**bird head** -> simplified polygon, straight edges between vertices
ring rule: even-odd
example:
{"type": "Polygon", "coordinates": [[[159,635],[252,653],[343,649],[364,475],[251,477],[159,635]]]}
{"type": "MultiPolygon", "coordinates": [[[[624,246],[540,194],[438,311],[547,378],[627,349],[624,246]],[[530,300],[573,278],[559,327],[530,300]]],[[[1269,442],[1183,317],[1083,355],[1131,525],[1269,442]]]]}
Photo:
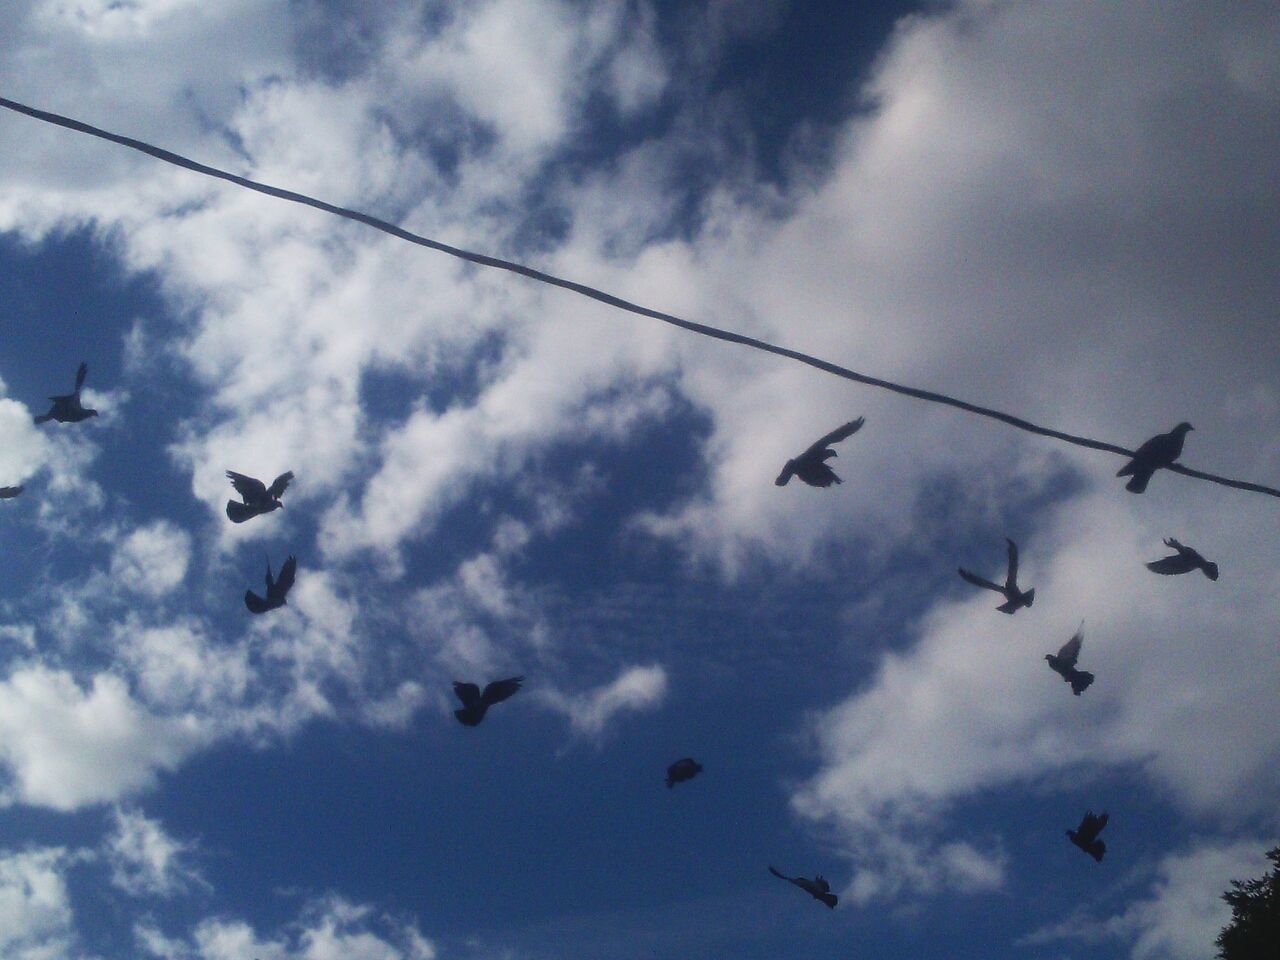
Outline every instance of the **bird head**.
{"type": "Polygon", "coordinates": [[[96,409],[86,409],[85,412],[87,416],[94,417],[100,415],[96,409]]]}
{"type": "Polygon", "coordinates": [[[1194,430],[1194,427],[1188,422],[1180,422],[1174,429],[1174,432],[1183,433],[1194,430]]]}

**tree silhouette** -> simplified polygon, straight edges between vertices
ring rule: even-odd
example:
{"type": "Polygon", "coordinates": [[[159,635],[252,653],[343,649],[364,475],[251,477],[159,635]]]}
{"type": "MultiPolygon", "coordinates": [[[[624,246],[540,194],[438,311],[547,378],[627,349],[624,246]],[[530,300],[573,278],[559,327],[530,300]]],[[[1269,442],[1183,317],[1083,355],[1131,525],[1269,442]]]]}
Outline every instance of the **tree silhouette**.
{"type": "Polygon", "coordinates": [[[1280,941],[1280,845],[1267,852],[1267,857],[1274,864],[1268,875],[1258,879],[1230,882],[1233,889],[1223,894],[1223,898],[1232,908],[1232,918],[1215,941],[1219,960],[1274,960],[1280,941]]]}

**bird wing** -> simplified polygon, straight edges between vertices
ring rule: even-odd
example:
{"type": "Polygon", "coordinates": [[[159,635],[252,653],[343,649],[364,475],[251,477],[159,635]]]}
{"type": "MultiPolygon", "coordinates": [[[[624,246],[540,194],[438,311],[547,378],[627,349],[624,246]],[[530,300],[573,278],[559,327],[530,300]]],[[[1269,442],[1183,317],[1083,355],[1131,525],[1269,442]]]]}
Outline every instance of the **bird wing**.
{"type": "Polygon", "coordinates": [[[263,613],[272,608],[270,604],[263,598],[252,592],[247,590],[244,597],[245,604],[251,613],[259,614],[263,613]]]}
{"type": "Polygon", "coordinates": [[[1005,593],[1005,588],[991,581],[987,580],[961,568],[957,568],[960,576],[969,583],[1001,593],[1005,593]]]}
{"type": "Polygon", "coordinates": [[[1062,646],[1058,652],[1057,657],[1065,667],[1070,668],[1075,666],[1081,649],[1083,639],[1082,628],[1077,631],[1075,635],[1062,646]]]}
{"type": "Polygon", "coordinates": [[[277,499],[282,496],[294,476],[291,470],[276,477],[270,487],[266,489],[266,494],[273,499],[277,499]]]}
{"type": "Polygon", "coordinates": [[[283,565],[270,593],[272,598],[283,600],[293,585],[296,573],[296,558],[291,554],[283,565]]]}
{"type": "Polygon", "coordinates": [[[0,499],[8,499],[13,498],[21,494],[25,487],[19,484],[18,486],[0,487],[0,499]]]}
{"type": "Polygon", "coordinates": [[[1092,842],[1097,836],[1106,824],[1109,816],[1105,811],[1102,815],[1095,815],[1092,811],[1088,811],[1083,818],[1078,831],[1082,839],[1087,843],[1092,842]]]}
{"type": "Polygon", "coordinates": [[[235,489],[246,503],[250,503],[264,499],[267,494],[265,485],[261,480],[229,470],[225,473],[235,489]]]}
{"type": "Polygon", "coordinates": [[[501,680],[493,681],[486,685],[481,698],[485,703],[491,705],[502,701],[512,696],[519,690],[524,679],[523,675],[501,680]]]}
{"type": "Polygon", "coordinates": [[[1181,552],[1146,564],[1148,569],[1158,574],[1167,575],[1184,574],[1195,568],[1196,564],[1192,558],[1181,552]]]}
{"type": "Polygon", "coordinates": [[[805,454],[814,454],[833,444],[840,442],[857,432],[865,424],[865,418],[860,417],[855,420],[846,423],[826,435],[809,447],[805,454]]]}
{"type": "Polygon", "coordinates": [[[795,460],[788,460],[782,471],[776,479],[775,484],[779,486],[785,486],[789,481],[795,471],[795,460]]]}
{"type": "Polygon", "coordinates": [[[479,687],[475,683],[453,681],[453,688],[456,695],[465,707],[470,707],[476,705],[482,696],[479,687]]]}
{"type": "Polygon", "coordinates": [[[87,376],[87,362],[82,361],[78,368],[75,383],[75,393],[79,393],[84,383],[87,376]]]}
{"type": "Polygon", "coordinates": [[[782,873],[770,865],[768,868],[771,873],[775,876],[793,883],[795,879],[782,873]]]}
{"type": "Polygon", "coordinates": [[[1018,550],[1016,544],[1010,539],[1006,537],[1007,545],[1007,557],[1008,566],[1006,582],[1006,587],[1011,588],[1015,586],[1017,577],[1018,567],[1018,550]]]}
{"type": "Polygon", "coordinates": [[[1181,554],[1186,548],[1179,541],[1171,537],[1164,538],[1165,545],[1181,554]]]}

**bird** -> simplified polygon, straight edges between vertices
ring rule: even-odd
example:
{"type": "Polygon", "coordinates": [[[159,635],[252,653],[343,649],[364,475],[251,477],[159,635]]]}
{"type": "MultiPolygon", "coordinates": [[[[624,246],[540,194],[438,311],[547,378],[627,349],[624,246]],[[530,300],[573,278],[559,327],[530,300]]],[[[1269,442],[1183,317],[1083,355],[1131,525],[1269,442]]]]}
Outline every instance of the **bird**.
{"type": "Polygon", "coordinates": [[[811,486],[825,487],[842,482],[825,461],[838,455],[835,450],[830,449],[830,445],[841,441],[855,433],[865,424],[865,418],[861,417],[845,424],[818,440],[799,456],[788,461],[775,481],[777,486],[785,486],[793,475],[797,476],[805,483],[811,486]]]}
{"type": "Polygon", "coordinates": [[[703,771],[703,766],[691,758],[686,757],[676,761],[667,768],[666,785],[671,789],[676,783],[688,781],[703,771]]]}
{"type": "Polygon", "coordinates": [[[1095,679],[1093,673],[1077,670],[1075,666],[1081,649],[1083,638],[1083,623],[1075,635],[1062,646],[1056,655],[1046,653],[1045,658],[1052,670],[1060,675],[1070,684],[1074,695],[1079,696],[1095,679]]]}
{"type": "Polygon", "coordinates": [[[21,485],[13,486],[0,487],[0,499],[11,499],[16,497],[22,493],[25,487],[21,485]]]}
{"type": "Polygon", "coordinates": [[[277,476],[269,488],[261,480],[229,470],[225,474],[242,498],[242,504],[229,499],[226,506],[226,513],[233,523],[241,523],[253,517],[270,512],[283,506],[280,499],[293,478],[294,474],[290,471],[277,476]]]}
{"type": "Polygon", "coordinates": [[[1088,810],[1084,816],[1078,830],[1067,830],[1066,835],[1072,843],[1091,856],[1098,862],[1102,861],[1106,849],[1105,844],[1102,840],[1098,839],[1098,835],[1108,822],[1109,816],[1105,811],[1099,816],[1088,810]]]}
{"type": "Polygon", "coordinates": [[[87,375],[87,363],[82,361],[77,370],[74,393],[65,395],[51,396],[52,405],[48,413],[34,417],[34,422],[39,425],[52,419],[64,423],[72,423],[81,421],[90,417],[98,416],[98,411],[84,408],[81,403],[80,392],[87,375]]]}
{"type": "Polygon", "coordinates": [[[971,584],[1001,593],[1006,597],[1006,602],[996,608],[1001,612],[1012,615],[1018,609],[1032,606],[1035,592],[1034,588],[1024,592],[1019,590],[1016,581],[1018,566],[1018,553],[1016,545],[1011,539],[1006,538],[1008,558],[1006,583],[1002,586],[978,576],[962,568],[958,568],[959,575],[971,584]]]}
{"type": "Polygon", "coordinates": [[[489,682],[482,692],[476,683],[453,681],[453,690],[464,706],[453,713],[462,724],[473,727],[479,724],[484,717],[489,707],[509,698],[519,690],[525,678],[520,676],[489,682]]]}
{"type": "Polygon", "coordinates": [[[246,590],[244,599],[246,607],[254,614],[260,614],[280,607],[286,604],[286,596],[294,582],[296,571],[296,558],[291,554],[282,566],[279,577],[273,578],[269,559],[267,564],[266,583],[266,598],[261,597],[251,591],[246,590]]]}
{"type": "Polygon", "coordinates": [[[1143,443],[1135,452],[1132,459],[1117,472],[1116,476],[1132,476],[1124,489],[1134,493],[1144,492],[1151,477],[1158,468],[1170,466],[1181,454],[1187,432],[1195,429],[1189,422],[1181,422],[1168,433],[1158,435],[1143,443]]]}
{"type": "Polygon", "coordinates": [[[830,908],[834,908],[838,901],[838,896],[830,892],[830,885],[821,875],[817,875],[813,880],[803,877],[789,877],[770,865],[768,869],[775,876],[788,881],[804,890],[817,900],[823,902],[830,908]]]}
{"type": "Polygon", "coordinates": [[[1182,544],[1174,538],[1164,538],[1164,544],[1177,552],[1175,554],[1146,564],[1148,569],[1161,575],[1174,575],[1187,573],[1199,568],[1209,580],[1216,581],[1219,576],[1218,564],[1205,559],[1198,551],[1182,544]]]}

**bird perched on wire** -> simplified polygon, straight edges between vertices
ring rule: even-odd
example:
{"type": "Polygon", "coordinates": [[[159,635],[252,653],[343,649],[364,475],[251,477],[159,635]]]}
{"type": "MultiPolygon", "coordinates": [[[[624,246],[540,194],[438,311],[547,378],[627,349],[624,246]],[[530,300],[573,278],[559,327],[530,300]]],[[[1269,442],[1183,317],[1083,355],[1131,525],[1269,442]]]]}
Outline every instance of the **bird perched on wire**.
{"type": "Polygon", "coordinates": [[[1002,586],[972,573],[962,568],[958,568],[959,575],[969,583],[1003,594],[1006,599],[1005,603],[997,607],[999,611],[1011,615],[1018,609],[1032,606],[1035,592],[1034,588],[1024,592],[1019,589],[1016,581],[1018,568],[1018,551],[1015,543],[1006,537],[1007,547],[1007,572],[1005,584],[1002,586]]]}
{"type": "Polygon", "coordinates": [[[1076,666],[1083,640],[1083,623],[1075,635],[1062,646],[1056,655],[1052,654],[1044,655],[1050,668],[1070,684],[1074,695],[1079,696],[1095,679],[1093,673],[1077,670],[1076,666]]]}
{"type": "Polygon", "coordinates": [[[1136,450],[1132,459],[1117,472],[1116,476],[1132,476],[1124,489],[1134,493],[1144,492],[1151,477],[1158,468],[1170,466],[1181,454],[1187,432],[1195,429],[1189,422],[1181,422],[1168,433],[1158,435],[1146,441],[1136,450]]]}
{"type": "Polygon", "coordinates": [[[1209,580],[1216,581],[1219,576],[1218,564],[1205,559],[1198,551],[1182,544],[1174,538],[1164,538],[1164,544],[1177,552],[1175,554],[1146,564],[1148,569],[1161,575],[1175,575],[1187,573],[1198,568],[1209,580]]]}
{"type": "Polygon", "coordinates": [[[226,506],[226,514],[233,523],[242,523],[253,517],[271,512],[284,506],[280,499],[295,475],[290,471],[277,476],[269,488],[261,480],[229,470],[225,474],[244,502],[240,503],[230,499],[226,506]]]}
{"type": "Polygon", "coordinates": [[[861,417],[845,424],[818,440],[799,456],[788,461],[775,481],[778,486],[786,486],[793,474],[810,486],[825,487],[842,482],[825,461],[838,455],[830,446],[847,438],[858,431],[865,424],[865,418],[861,417]]]}
{"type": "Polygon", "coordinates": [[[838,896],[830,892],[830,885],[821,875],[817,875],[813,880],[803,877],[790,877],[782,873],[770,865],[768,869],[775,876],[788,881],[804,890],[817,900],[823,902],[830,908],[834,908],[838,901],[838,896]]]}
{"type": "Polygon", "coordinates": [[[66,395],[51,396],[52,405],[48,413],[34,417],[34,422],[39,425],[52,419],[64,423],[73,423],[99,415],[96,410],[83,407],[80,397],[81,390],[87,375],[87,363],[83,362],[79,365],[76,377],[74,392],[66,395]]]}
{"type": "Polygon", "coordinates": [[[1102,861],[1106,849],[1105,843],[1097,836],[1108,822],[1109,816],[1105,811],[1099,816],[1090,811],[1086,812],[1077,830],[1067,830],[1066,835],[1072,843],[1091,856],[1098,862],[1102,861]]]}
{"type": "Polygon", "coordinates": [[[674,762],[667,769],[666,784],[670,789],[677,783],[690,780],[703,770],[703,766],[691,758],[683,758],[674,762]]]}
{"type": "Polygon", "coordinates": [[[246,607],[254,614],[260,614],[280,607],[286,604],[286,596],[294,582],[296,571],[296,558],[290,554],[282,567],[278,577],[273,578],[269,559],[268,561],[265,581],[266,585],[266,597],[261,597],[247,589],[244,598],[246,607]]]}
{"type": "Polygon", "coordinates": [[[16,497],[22,493],[25,487],[21,485],[15,486],[0,487],[0,499],[11,499],[16,497]]]}
{"type": "Polygon", "coordinates": [[[516,693],[521,687],[524,677],[518,676],[488,683],[482,692],[477,684],[454,681],[453,688],[463,707],[454,711],[455,716],[463,725],[476,726],[481,722],[490,706],[507,699],[516,693]]]}

